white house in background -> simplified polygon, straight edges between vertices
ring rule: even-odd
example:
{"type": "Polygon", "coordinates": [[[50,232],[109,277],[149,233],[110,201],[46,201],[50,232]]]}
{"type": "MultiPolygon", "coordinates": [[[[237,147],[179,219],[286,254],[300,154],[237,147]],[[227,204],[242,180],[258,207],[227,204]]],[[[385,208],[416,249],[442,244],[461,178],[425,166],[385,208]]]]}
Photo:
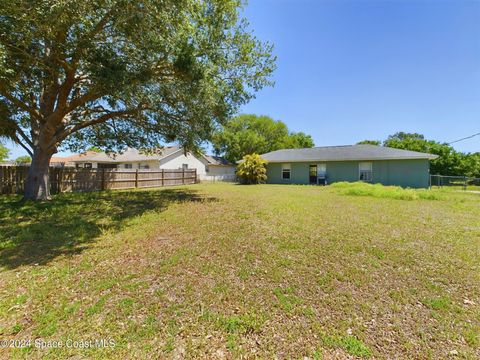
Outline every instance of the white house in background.
{"type": "Polygon", "coordinates": [[[65,157],[52,156],[51,160],[50,161],[50,166],[53,167],[57,167],[61,168],[68,167],[75,167],[75,160],[78,160],[82,158],[96,154],[96,152],[90,150],[80,154],[75,154],[65,157]]]}
{"type": "Polygon", "coordinates": [[[214,176],[218,177],[227,176],[235,176],[235,170],[236,166],[224,158],[223,157],[208,155],[202,156],[208,163],[206,167],[206,176],[214,176]]]}
{"type": "Polygon", "coordinates": [[[196,155],[190,152],[185,153],[184,149],[178,146],[171,146],[160,149],[153,153],[143,153],[138,150],[131,148],[120,154],[109,154],[102,152],[94,153],[90,153],[86,155],[72,160],[76,167],[84,168],[131,169],[149,169],[153,170],[158,169],[196,169],[199,177],[203,180],[210,180],[209,178],[214,176],[220,179],[235,178],[235,165],[220,157],[205,155],[196,155]]]}

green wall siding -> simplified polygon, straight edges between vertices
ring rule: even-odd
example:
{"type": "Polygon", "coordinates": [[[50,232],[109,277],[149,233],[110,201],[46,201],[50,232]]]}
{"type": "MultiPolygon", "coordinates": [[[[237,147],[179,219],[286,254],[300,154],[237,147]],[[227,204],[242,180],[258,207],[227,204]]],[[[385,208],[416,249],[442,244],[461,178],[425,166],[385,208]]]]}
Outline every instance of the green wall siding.
{"type": "MultiPolygon", "coordinates": [[[[372,161],[373,179],[373,183],[380,183],[386,185],[396,185],[404,187],[419,188],[425,188],[429,186],[429,161],[424,158],[419,160],[392,160],[372,161]]],[[[278,163],[271,163],[267,165],[267,182],[278,184],[309,184],[309,165],[315,162],[310,163],[290,163],[291,169],[291,180],[282,180],[282,164],[278,163]]],[[[354,182],[359,180],[359,161],[341,161],[337,162],[326,162],[327,179],[329,183],[344,181],[354,182]]]]}

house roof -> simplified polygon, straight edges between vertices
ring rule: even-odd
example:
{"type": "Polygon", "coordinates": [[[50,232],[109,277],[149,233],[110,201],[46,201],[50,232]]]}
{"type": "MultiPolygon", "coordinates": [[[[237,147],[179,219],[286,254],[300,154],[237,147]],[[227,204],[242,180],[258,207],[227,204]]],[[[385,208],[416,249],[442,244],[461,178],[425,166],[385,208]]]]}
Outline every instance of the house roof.
{"type": "Polygon", "coordinates": [[[73,162],[76,160],[80,160],[86,157],[88,157],[97,154],[97,152],[93,151],[86,151],[86,152],[79,154],[74,154],[70,156],[64,157],[52,157],[50,161],[50,163],[64,163],[73,162]]]}
{"type": "MultiPolygon", "coordinates": [[[[138,162],[145,161],[158,161],[178,151],[183,151],[182,147],[178,146],[170,146],[159,149],[153,153],[143,153],[137,149],[129,148],[124,153],[114,154],[109,154],[102,152],[87,152],[85,155],[81,154],[72,160],[68,161],[77,162],[87,162],[110,163],[138,162]]],[[[233,165],[225,159],[221,157],[208,155],[203,155],[206,161],[211,165],[226,166],[233,165]]]]}
{"type": "Polygon", "coordinates": [[[53,157],[50,159],[50,163],[65,163],[70,161],[69,158],[70,157],[53,157]]]}
{"type": "Polygon", "coordinates": [[[210,165],[227,166],[234,166],[234,164],[233,164],[224,158],[222,157],[210,155],[204,155],[204,157],[210,165]]]}
{"type": "Polygon", "coordinates": [[[292,162],[315,161],[333,161],[386,160],[415,159],[434,159],[438,157],[437,155],[412,151],[372,145],[362,144],[360,145],[334,146],[294,149],[284,149],[271,152],[261,155],[267,162],[292,162]]]}
{"type": "Polygon", "coordinates": [[[157,161],[177,151],[181,150],[181,147],[177,146],[172,146],[159,149],[153,153],[144,153],[136,149],[131,148],[127,148],[123,153],[113,154],[109,154],[102,152],[97,152],[88,156],[83,157],[73,160],[75,162],[83,162],[116,163],[130,162],[141,161],[157,161]]]}

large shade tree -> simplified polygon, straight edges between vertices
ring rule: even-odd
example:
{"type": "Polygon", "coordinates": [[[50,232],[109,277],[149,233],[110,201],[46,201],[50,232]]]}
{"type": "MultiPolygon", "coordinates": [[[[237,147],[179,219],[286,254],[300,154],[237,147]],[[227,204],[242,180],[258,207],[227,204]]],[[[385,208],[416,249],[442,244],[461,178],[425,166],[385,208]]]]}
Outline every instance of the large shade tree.
{"type": "Polygon", "coordinates": [[[44,199],[49,197],[48,168],[50,158],[61,146],[76,150],[94,146],[107,150],[119,150],[125,146],[144,148],[154,147],[163,141],[176,141],[192,149],[209,137],[212,130],[232,116],[239,106],[249,100],[255,91],[270,83],[269,76],[274,68],[274,58],[271,54],[271,46],[256,39],[248,29],[248,25],[239,15],[241,0],[12,0],[0,2],[0,136],[12,139],[26,150],[32,159],[25,189],[25,198],[44,199]]]}
{"type": "Polygon", "coordinates": [[[310,148],[314,146],[312,137],[302,132],[291,132],[283,121],[277,121],[265,115],[260,116],[252,114],[243,114],[234,118],[214,133],[212,142],[214,149],[217,154],[221,154],[230,161],[234,162],[241,159],[246,155],[255,153],[260,154],[284,148],[310,148]]]}

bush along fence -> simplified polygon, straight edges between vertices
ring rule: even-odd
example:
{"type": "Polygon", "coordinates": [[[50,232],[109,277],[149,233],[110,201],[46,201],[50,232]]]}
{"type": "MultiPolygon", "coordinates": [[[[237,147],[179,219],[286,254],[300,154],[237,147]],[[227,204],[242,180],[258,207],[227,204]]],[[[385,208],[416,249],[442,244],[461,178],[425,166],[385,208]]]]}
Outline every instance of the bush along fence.
{"type": "Polygon", "coordinates": [[[476,189],[480,190],[480,178],[476,178],[463,176],[452,176],[434,175],[430,175],[430,187],[458,187],[464,190],[472,189],[476,189]]]}
{"type": "MultiPolygon", "coordinates": [[[[50,167],[49,172],[51,193],[55,193],[75,191],[97,191],[115,189],[148,188],[176,185],[182,185],[197,183],[197,176],[196,169],[186,169],[172,170],[168,169],[148,170],[114,169],[97,169],[63,168],[50,167]]],[[[29,166],[0,166],[0,194],[14,194],[23,192],[29,166]]]]}

